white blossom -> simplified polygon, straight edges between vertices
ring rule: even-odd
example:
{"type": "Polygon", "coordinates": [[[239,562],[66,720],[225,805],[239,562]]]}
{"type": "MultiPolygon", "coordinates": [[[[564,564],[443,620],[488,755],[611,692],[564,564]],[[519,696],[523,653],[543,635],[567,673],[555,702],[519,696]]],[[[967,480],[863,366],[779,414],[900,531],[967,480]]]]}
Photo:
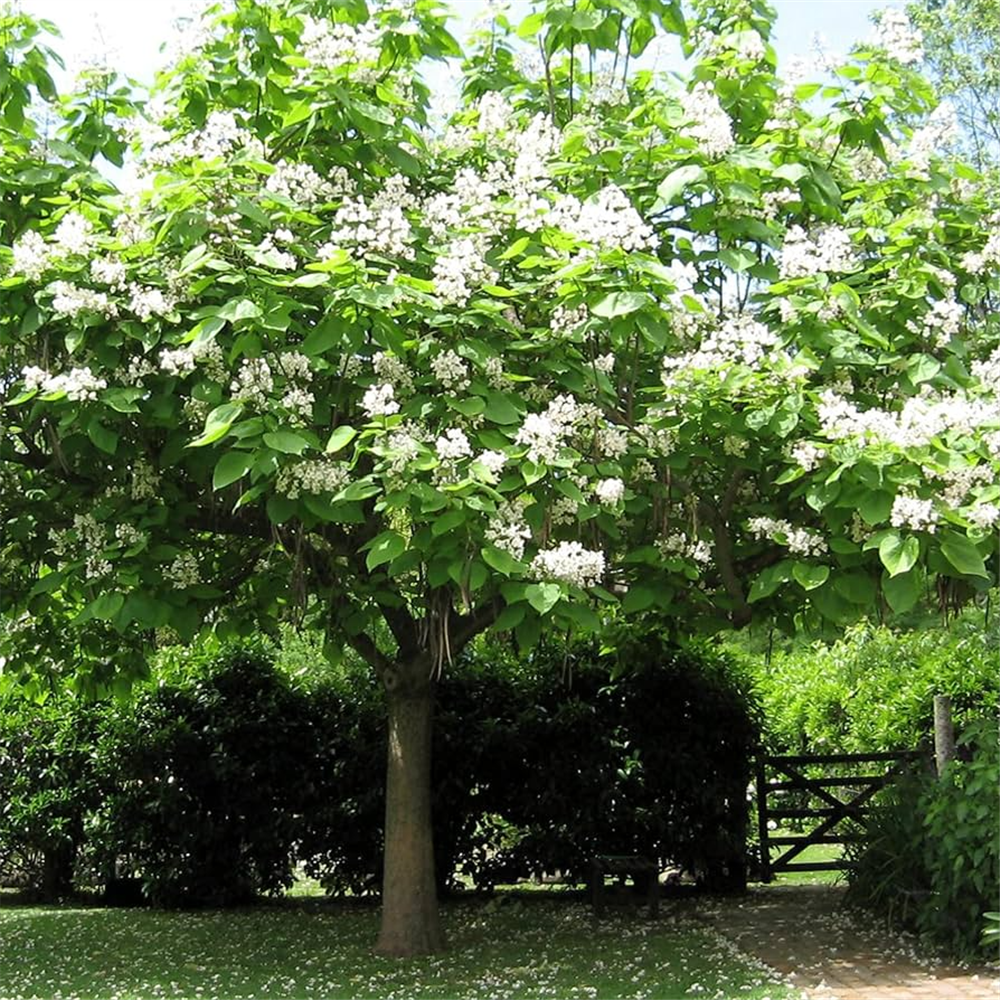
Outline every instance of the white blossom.
{"type": "Polygon", "coordinates": [[[600,504],[614,507],[624,499],[625,483],[620,478],[606,478],[597,482],[594,487],[594,494],[600,504]]]}
{"type": "Polygon", "coordinates": [[[473,453],[470,443],[466,435],[460,428],[449,428],[435,440],[435,446],[439,459],[443,462],[454,461],[466,457],[470,457],[473,453]]]}
{"type": "Polygon", "coordinates": [[[380,416],[387,416],[398,412],[400,407],[394,396],[393,386],[389,384],[370,387],[365,393],[361,402],[362,409],[366,412],[370,419],[380,416]]]}
{"type": "Polygon", "coordinates": [[[42,236],[33,230],[28,230],[19,237],[12,245],[13,261],[9,272],[14,275],[22,275],[29,280],[34,281],[40,280],[49,263],[50,250],[42,236]]]}
{"type": "Polygon", "coordinates": [[[703,154],[712,158],[722,156],[735,145],[730,118],[721,106],[717,96],[709,83],[701,81],[689,92],[683,93],[680,97],[681,107],[689,123],[686,133],[699,142],[703,154]]]}
{"type": "Polygon", "coordinates": [[[749,519],[748,528],[756,538],[766,537],[786,546],[791,553],[806,556],[819,556],[827,551],[826,542],[816,530],[794,526],[786,520],[762,516],[749,519]]]}
{"type": "Polygon", "coordinates": [[[583,588],[597,585],[604,576],[606,564],[604,552],[585,549],[578,541],[563,541],[554,548],[539,551],[530,564],[531,572],[536,578],[554,580],[583,588]]]}
{"type": "Polygon", "coordinates": [[[890,515],[890,524],[894,527],[908,527],[914,530],[923,530],[931,533],[935,532],[939,516],[932,499],[922,500],[914,496],[901,493],[895,497],[890,515]]]}
{"type": "Polygon", "coordinates": [[[246,402],[257,408],[264,408],[274,387],[273,375],[269,363],[264,358],[244,358],[240,367],[230,385],[233,400],[246,402]]]}
{"type": "Polygon", "coordinates": [[[202,582],[201,572],[197,558],[193,553],[185,552],[178,555],[164,572],[164,576],[174,589],[184,589],[198,585],[202,582]]]}
{"type": "Polygon", "coordinates": [[[296,499],[302,494],[320,495],[325,493],[336,494],[346,487],[350,480],[350,473],[346,465],[328,458],[302,461],[292,465],[283,466],[278,473],[275,486],[276,490],[290,499],[296,499]]]}
{"type": "Polygon", "coordinates": [[[906,13],[901,9],[888,7],[879,12],[874,34],[875,44],[885,49],[888,58],[906,65],[917,63],[923,59],[923,37],[921,32],[913,27],[906,13]]]}
{"type": "Polygon", "coordinates": [[[93,240],[93,226],[89,219],[76,212],[70,212],[62,217],[53,235],[53,243],[58,250],[65,254],[85,255],[89,253],[93,240]]]}
{"type": "Polygon", "coordinates": [[[55,315],[74,318],[82,312],[87,311],[99,313],[107,317],[117,316],[117,307],[108,297],[106,293],[80,287],[69,281],[60,280],[52,283],[49,287],[53,294],[51,307],[55,315]]]}
{"type": "Polygon", "coordinates": [[[467,389],[470,385],[468,364],[454,351],[448,350],[437,355],[431,359],[430,366],[435,377],[447,389],[454,391],[461,391],[467,389]]]}
{"type": "Polygon", "coordinates": [[[780,255],[779,270],[782,279],[812,276],[820,272],[848,272],[856,270],[859,264],[849,233],[841,227],[832,224],[816,228],[808,233],[799,226],[792,226],[787,231],[780,255]]]}
{"type": "Polygon", "coordinates": [[[522,508],[516,504],[506,503],[500,506],[494,516],[490,518],[484,537],[486,541],[520,561],[524,554],[525,544],[531,537],[531,532],[524,519],[522,508]]]}

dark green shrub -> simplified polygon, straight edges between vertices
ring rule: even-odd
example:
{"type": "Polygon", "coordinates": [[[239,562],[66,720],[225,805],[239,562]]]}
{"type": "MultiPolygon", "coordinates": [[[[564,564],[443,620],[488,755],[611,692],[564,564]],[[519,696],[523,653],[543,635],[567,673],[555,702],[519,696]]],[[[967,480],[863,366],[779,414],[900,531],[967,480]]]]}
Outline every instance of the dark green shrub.
{"type": "MultiPolygon", "coordinates": [[[[492,868],[526,874],[560,870],[582,879],[594,853],[646,854],[692,871],[706,886],[739,888],[744,882],[750,757],[759,733],[749,686],[732,664],[702,647],[679,647],[664,640],[661,630],[652,625],[569,646],[549,640],[533,653],[530,672],[518,682],[528,690],[518,713],[501,732],[505,748],[491,770],[478,771],[478,796],[490,805],[486,815],[498,815],[521,834],[515,843],[492,853],[492,868]],[[568,672],[573,680],[569,687],[561,680],[568,672]]],[[[491,863],[481,865],[483,879],[491,880],[491,863]]]]}
{"type": "Polygon", "coordinates": [[[192,669],[190,679],[148,692],[110,719],[97,748],[97,765],[108,791],[94,822],[94,834],[108,858],[140,878],[149,900],[162,905],[225,905],[245,901],[260,893],[277,893],[289,886],[304,813],[314,804],[318,729],[309,702],[274,668],[272,654],[261,645],[227,646],[200,671],[192,669]]]}
{"type": "Polygon", "coordinates": [[[849,898],[856,903],[874,909],[960,957],[990,954],[982,935],[985,915],[995,907],[1000,881],[1000,748],[995,717],[970,724],[959,742],[959,757],[947,766],[940,778],[928,774],[897,785],[869,818],[869,841],[851,851],[852,865],[849,874],[849,898]]]}

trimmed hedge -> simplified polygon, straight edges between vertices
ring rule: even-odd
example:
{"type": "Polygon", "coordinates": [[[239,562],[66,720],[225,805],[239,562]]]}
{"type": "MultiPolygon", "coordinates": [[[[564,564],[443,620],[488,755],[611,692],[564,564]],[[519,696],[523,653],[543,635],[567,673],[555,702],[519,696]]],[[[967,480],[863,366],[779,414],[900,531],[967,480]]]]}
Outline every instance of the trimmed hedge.
{"type": "MultiPolygon", "coordinates": [[[[0,735],[0,760],[22,763],[33,746],[32,766],[6,766],[0,774],[0,796],[8,805],[0,833],[0,853],[24,842],[33,858],[61,858],[58,885],[42,864],[22,866],[22,878],[59,895],[72,885],[130,877],[140,881],[147,900],[166,906],[229,905],[285,890],[300,862],[332,892],[377,893],[380,882],[384,789],[384,708],[368,675],[346,671],[309,684],[276,667],[273,648],[250,642],[174,663],[130,704],[7,711],[0,735]]],[[[463,657],[439,684],[433,786],[437,864],[441,886],[493,884],[556,869],[582,880],[594,852],[647,854],[691,870],[708,887],[731,888],[744,884],[749,756],[759,732],[747,685],[728,663],[700,648],[668,646],[653,628],[580,644],[546,643],[522,662],[499,646],[481,645],[463,657]]]]}

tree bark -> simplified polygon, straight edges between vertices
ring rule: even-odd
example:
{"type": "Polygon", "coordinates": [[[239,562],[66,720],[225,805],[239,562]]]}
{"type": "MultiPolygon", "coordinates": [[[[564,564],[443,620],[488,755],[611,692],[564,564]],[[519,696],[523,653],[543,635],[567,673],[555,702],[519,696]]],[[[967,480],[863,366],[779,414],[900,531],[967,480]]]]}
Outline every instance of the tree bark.
{"type": "Polygon", "coordinates": [[[383,678],[388,705],[388,738],[384,862],[381,927],[375,951],[386,956],[406,957],[438,952],[444,949],[445,941],[438,908],[434,863],[431,805],[431,753],[434,704],[434,684],[428,680],[429,666],[419,658],[416,663],[387,670],[383,678]]]}

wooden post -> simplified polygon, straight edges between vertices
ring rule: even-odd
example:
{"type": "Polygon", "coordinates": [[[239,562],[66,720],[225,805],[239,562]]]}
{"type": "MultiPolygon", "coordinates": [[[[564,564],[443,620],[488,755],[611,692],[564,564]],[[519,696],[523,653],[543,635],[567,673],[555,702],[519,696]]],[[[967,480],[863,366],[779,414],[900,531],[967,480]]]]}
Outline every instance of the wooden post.
{"type": "Polygon", "coordinates": [[[760,880],[766,884],[772,881],[772,874],[770,860],[770,849],[768,835],[767,782],[763,749],[759,749],[757,754],[756,769],[757,798],[760,864],[760,880]]]}
{"type": "Polygon", "coordinates": [[[934,695],[934,740],[936,769],[939,777],[946,764],[955,757],[955,740],[950,697],[946,695],[934,695]]]}

